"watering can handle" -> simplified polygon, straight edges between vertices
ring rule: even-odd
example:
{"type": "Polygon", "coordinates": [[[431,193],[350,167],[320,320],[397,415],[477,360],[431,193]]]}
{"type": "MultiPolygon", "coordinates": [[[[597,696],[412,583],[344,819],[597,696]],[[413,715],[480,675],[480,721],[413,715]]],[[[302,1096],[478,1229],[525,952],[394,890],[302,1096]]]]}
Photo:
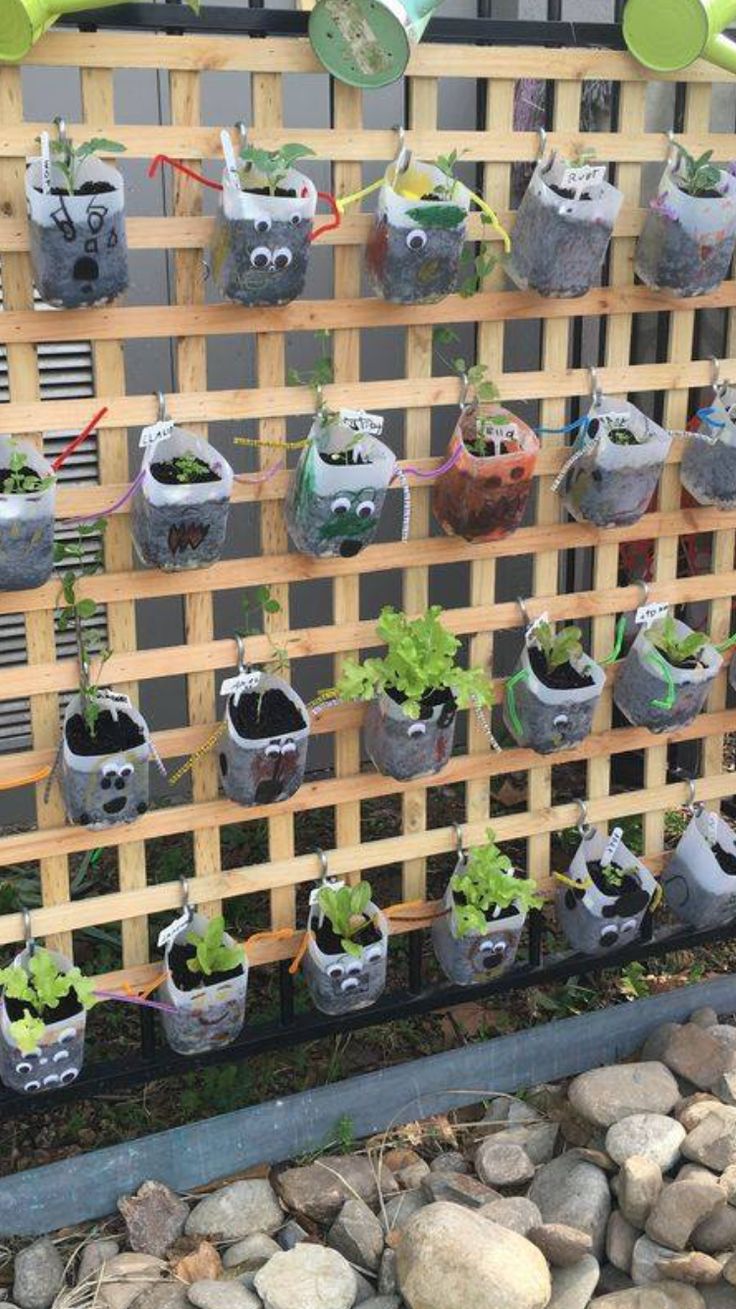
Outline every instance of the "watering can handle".
{"type": "MultiPolygon", "coordinates": [[[[710,39],[704,51],[704,56],[719,67],[731,73],[736,73],[736,42],[721,33],[710,39]]],[[[733,16],[736,17],[736,2],[733,6],[733,16]]]]}

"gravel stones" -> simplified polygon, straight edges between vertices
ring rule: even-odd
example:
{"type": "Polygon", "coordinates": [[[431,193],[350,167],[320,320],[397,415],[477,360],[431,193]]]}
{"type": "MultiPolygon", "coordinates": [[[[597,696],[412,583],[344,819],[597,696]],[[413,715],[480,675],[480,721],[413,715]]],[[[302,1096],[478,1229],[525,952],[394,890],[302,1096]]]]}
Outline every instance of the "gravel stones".
{"type": "Polygon", "coordinates": [[[560,1223],[549,1223],[531,1228],[527,1234],[528,1239],[540,1249],[549,1263],[557,1268],[567,1268],[579,1263],[583,1256],[590,1253],[592,1249],[592,1239],[589,1234],[560,1223]]]}
{"type": "Polygon", "coordinates": [[[571,1153],[559,1156],[540,1168],[528,1192],[528,1198],[538,1206],[545,1223],[562,1223],[586,1233],[592,1237],[593,1251],[596,1255],[602,1253],[611,1203],[607,1176],[602,1170],[571,1153]]]}
{"type": "Polygon", "coordinates": [[[350,1265],[338,1251],[309,1243],[300,1243],[293,1250],[277,1254],[255,1275],[255,1290],[262,1300],[265,1309],[352,1309],[358,1290],[356,1274],[350,1265]]]}
{"type": "MultiPolygon", "coordinates": [[[[379,1197],[376,1175],[369,1160],[361,1156],[350,1155],[340,1158],[330,1158],[328,1165],[315,1163],[302,1168],[290,1168],[280,1174],[277,1184],[283,1202],[287,1209],[321,1223],[332,1222],[346,1201],[356,1195],[371,1207],[377,1205],[379,1197]]],[[[396,1194],[400,1187],[389,1169],[383,1168],[381,1175],[381,1190],[384,1196],[396,1194]]]]}
{"type": "Polygon", "coordinates": [[[688,1133],[682,1146],[682,1153],[689,1159],[702,1164],[720,1173],[736,1162],[736,1108],[729,1106],[719,1105],[688,1133]]]}
{"type": "Polygon", "coordinates": [[[630,1156],[622,1166],[618,1178],[618,1199],[621,1210],[630,1223],[637,1227],[642,1228],[662,1189],[663,1182],[661,1170],[658,1165],[651,1160],[640,1156],[630,1156]]]}
{"type": "Polygon", "coordinates": [[[661,1190],[646,1222],[646,1233],[650,1239],[671,1249],[681,1251],[685,1249],[695,1228],[717,1208],[725,1206],[724,1196],[717,1186],[688,1179],[683,1181],[676,1181],[661,1190]]]}
{"type": "Polygon", "coordinates": [[[163,1258],[174,1243],[183,1234],[189,1214],[189,1209],[186,1203],[165,1184],[154,1180],[143,1182],[136,1195],[122,1196],[118,1202],[118,1209],[125,1222],[131,1250],[163,1258]]]}
{"type": "Polygon", "coordinates": [[[609,1066],[584,1073],[573,1080],[568,1091],[570,1101],[576,1111],[587,1121],[601,1127],[608,1127],[622,1119],[637,1113],[655,1113],[668,1114],[680,1098],[678,1084],[670,1071],[662,1062],[647,1062],[609,1066]]]}
{"type": "Polygon", "coordinates": [[[522,1196],[516,1197],[505,1197],[492,1201],[478,1210],[479,1215],[486,1218],[523,1236],[527,1235],[530,1228],[541,1226],[543,1221],[542,1216],[537,1206],[530,1200],[522,1196]]]}
{"type": "Polygon", "coordinates": [[[201,1200],[191,1212],[186,1224],[186,1233],[226,1241],[233,1242],[257,1232],[272,1234],[282,1225],[283,1214],[276,1195],[268,1181],[264,1179],[250,1179],[232,1183],[201,1200]]]}
{"type": "Polygon", "coordinates": [[[64,1263],[56,1247],[50,1239],[42,1238],[19,1252],[15,1259],[13,1291],[13,1300],[19,1309],[49,1309],[52,1304],[64,1281],[64,1263]]]}
{"type": "Polygon", "coordinates": [[[679,1157],[681,1146],[687,1134],[685,1127],[673,1119],[663,1114],[640,1113],[623,1118],[609,1128],[605,1141],[606,1151],[616,1163],[622,1164],[631,1156],[644,1157],[656,1163],[663,1172],[668,1172],[674,1165],[679,1157]]]}
{"type": "Polygon", "coordinates": [[[475,1165],[476,1171],[482,1182],[494,1188],[519,1187],[533,1178],[535,1171],[533,1164],[523,1148],[517,1144],[508,1144],[494,1137],[490,1137],[480,1143],[475,1154],[475,1165]]]}
{"type": "Polygon", "coordinates": [[[238,1283],[215,1280],[203,1280],[192,1285],[188,1292],[188,1301],[198,1309],[260,1309],[261,1301],[256,1295],[238,1283]]]}
{"type": "Polygon", "coordinates": [[[719,1078],[724,1071],[725,1061],[724,1049],[708,1030],[696,1024],[688,1023],[672,1032],[661,1057],[668,1068],[703,1090],[710,1088],[719,1078]]]}
{"type": "Polygon", "coordinates": [[[384,1232],[380,1221],[367,1205],[357,1198],[346,1201],[329,1231],[327,1238],[328,1245],[338,1251],[351,1263],[371,1272],[378,1272],[384,1247],[384,1232]]]}

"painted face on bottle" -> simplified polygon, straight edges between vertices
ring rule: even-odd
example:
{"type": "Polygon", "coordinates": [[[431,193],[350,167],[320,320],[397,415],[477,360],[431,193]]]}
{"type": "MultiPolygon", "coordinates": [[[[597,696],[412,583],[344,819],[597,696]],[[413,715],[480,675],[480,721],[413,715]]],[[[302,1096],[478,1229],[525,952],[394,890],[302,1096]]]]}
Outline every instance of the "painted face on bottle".
{"type": "Polygon", "coordinates": [[[79,798],[81,808],[76,820],[82,826],[103,824],[108,825],[131,822],[147,811],[148,803],[141,790],[147,783],[148,764],[132,752],[108,757],[102,760],[96,770],[86,775],[80,773],[75,775],[86,780],[79,798]]]}
{"type": "Polygon", "coordinates": [[[370,487],[356,492],[344,491],[332,497],[329,502],[329,516],[320,529],[320,539],[323,544],[330,546],[331,551],[343,557],[352,557],[358,554],[375,533],[378,517],[377,493],[370,487]]]}

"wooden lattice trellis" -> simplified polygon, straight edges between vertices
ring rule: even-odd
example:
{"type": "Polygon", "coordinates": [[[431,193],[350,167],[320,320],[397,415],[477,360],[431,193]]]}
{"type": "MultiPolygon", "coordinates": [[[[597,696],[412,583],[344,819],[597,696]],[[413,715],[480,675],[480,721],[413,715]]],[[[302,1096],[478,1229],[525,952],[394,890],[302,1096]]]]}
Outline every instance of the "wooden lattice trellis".
{"type": "MultiPolygon", "coordinates": [[[[0,430],[20,436],[81,426],[89,417],[88,401],[40,401],[35,347],[38,342],[92,341],[97,397],[110,408],[100,432],[101,486],[62,491],[60,516],[100,512],[130,480],[127,432],[157,417],[153,395],[126,394],[124,342],[157,338],[176,340],[179,391],[168,399],[172,417],[203,432],[218,421],[257,419],[262,436],[280,436],[287,416],[310,413],[309,392],[285,385],[286,334],[328,327],[335,333],[336,379],[327,401],[382,411],[406,410],[404,457],[430,469],[431,410],[457,399],[457,379],[432,376],[432,326],[479,322],[479,358],[487,363],[505,402],[541,399],[541,421],[552,428],[565,422],[567,400],[588,393],[588,370],[567,367],[575,318],[604,316],[608,326],[600,382],[607,393],[662,392],[667,426],[680,430],[687,419],[688,390],[710,382],[710,362],[693,358],[696,310],[633,284],[632,253],[641,222],[640,177],[643,164],[664,160],[663,134],[645,131],[647,77],[626,55],[602,51],[427,46],[415,53],[409,72],[408,144],[427,159],[458,146],[458,131],[437,129],[440,79],[486,79],[487,117],[484,130],[462,132],[464,158],[484,165],[485,195],[509,222],[510,164],[536,158],[537,137],[513,130],[514,79],[536,76],[555,81],[552,145],[586,144],[579,130],[583,80],[599,77],[621,83],[619,131],[594,135],[598,158],[612,161],[626,201],[614,236],[609,285],[569,302],[506,289],[498,272],[474,299],[451,297],[432,307],[403,308],[360,297],[361,250],[371,218],[354,212],[329,239],[334,255],[334,299],[266,310],[205,303],[200,264],[212,230],[196,184],[177,177],[170,215],[128,220],[132,248],[176,251],[171,305],[124,304],[88,311],[37,313],[33,308],[23,185],[24,162],[45,124],[25,120],[19,69],[0,67],[0,244],[11,399],[0,411],[0,430]],[[258,389],[208,391],[207,337],[255,333],[258,389]],[[361,381],[361,330],[404,327],[406,380],[361,381]],[[630,364],[635,315],[665,310],[670,312],[667,362],[630,364]],[[541,321],[541,366],[537,371],[503,372],[507,324],[520,319],[541,321]]],[[[535,521],[505,540],[481,546],[430,534],[429,491],[415,483],[412,542],[377,544],[354,558],[316,562],[288,551],[281,509],[286,473],[258,485],[237,484],[234,501],[259,505],[262,551],[254,557],[224,560],[208,571],[172,574],[134,570],[126,517],[114,518],[106,538],[106,573],[83,583],[82,593],[106,604],[113,655],[105,679],[133,694],[143,680],[186,675],[189,724],[155,734],[164,760],[188,755],[208,739],[216,721],[215,674],[234,664],[233,641],[214,637],[212,593],[269,582],[283,605],[275,621],[287,635],[296,678],[301,657],[344,655],[375,643],[374,615],[361,616],[360,577],[402,569],[404,607],[416,613],[428,602],[432,569],[449,564],[465,571],[469,605],[448,611],[447,622],[458,634],[469,634],[473,663],[490,659],[494,634],[519,627],[517,604],[496,599],[496,560],[533,556],[532,613],[547,611],[553,620],[592,618],[594,656],[610,650],[615,617],[640,599],[636,585],[618,586],[620,544],[645,538],[656,539],[653,598],[667,602],[709,601],[712,637],[726,638],[735,586],[733,513],[679,507],[680,440],[674,441],[655,511],[636,527],[601,531],[563,519],[551,484],[563,461],[562,438],[544,438],[535,521]],[[184,604],[186,644],[137,649],[136,601],[178,596],[184,604]],[[332,582],[332,620],[303,631],[290,628],[291,589],[317,577],[332,582]],[[696,532],[713,532],[712,573],[694,578],[677,578],[678,538],[696,532]],[[591,590],[558,594],[560,552],[586,548],[594,552],[591,590]]],[[[147,917],[179,906],[179,884],[148,884],[145,842],[187,830],[194,834],[193,898],[206,907],[243,894],[270,891],[272,926],[294,931],[252,946],[253,964],[288,958],[296,949],[295,888],[319,871],[313,855],[295,856],[294,814],[332,805],[337,812],[332,871],[350,876],[403,860],[405,900],[426,901],[425,858],[454,848],[452,828],[427,829],[427,788],[449,782],[467,784],[467,841],[483,839],[494,776],[526,770],[529,780],[527,812],[493,818],[498,839],[528,838],[528,871],[550,890],[550,834],[578,819],[574,804],[552,805],[552,762],[520,748],[493,755],[478,725],[470,724],[467,754],[455,756],[443,775],[405,788],[360,766],[359,709],[341,706],[314,726],[317,733],[336,732],[335,778],[307,782],[291,801],[259,810],[239,811],[218,796],[213,757],[195,766],[192,803],[154,809],[133,826],[97,833],[65,826],[59,799],[38,797],[38,830],[0,838],[0,866],[40,860],[43,907],[34,912],[34,933],[70,950],[75,928],[123,923],[122,964],[130,981],[149,979],[147,917]],[[102,897],[70,899],[69,855],[102,845],[118,849],[119,889],[102,897]],[[271,858],[260,865],[222,872],[220,827],[267,817],[271,858]],[[403,791],[403,836],[361,842],[361,801],[403,791]]],[[[283,77],[294,72],[324,78],[305,41],[158,35],[56,33],[46,36],[30,57],[35,66],[80,69],[83,122],[97,134],[122,141],[131,159],[159,154],[199,163],[219,156],[219,128],[201,125],[201,72],[234,71],[251,77],[253,138],[270,148],[295,137],[283,124],[283,77]],[[114,122],[115,71],[119,69],[165,69],[170,81],[170,123],[134,125],[114,122]]],[[[601,821],[643,813],[646,862],[661,869],[664,811],[688,798],[685,784],[666,785],[666,744],[642,729],[611,727],[610,690],[602,700],[593,737],[553,762],[586,761],[590,819],[601,821]],[[645,752],[645,790],[610,796],[610,757],[637,749],[645,752]]],[[[0,698],[32,698],[33,750],[0,757],[0,785],[51,763],[58,736],[58,695],[75,686],[76,665],[55,659],[53,619],[57,585],[0,596],[0,614],[24,613],[29,662],[0,675],[0,698]]],[[[299,128],[297,136],[334,165],[334,188],[345,193],[362,184],[361,160],[385,161],[396,151],[392,130],[364,130],[362,93],[337,86],[333,130],[299,128]]],[[[732,776],[723,770],[723,736],[736,726],[736,710],[727,711],[725,672],[714,686],[706,712],[676,740],[705,740],[699,798],[715,801],[733,791],[732,776]]],[[[712,66],[696,65],[686,73],[684,141],[693,152],[733,153],[710,128],[712,82],[727,79],[712,66]]],[[[732,344],[736,282],[728,282],[696,306],[730,310],[732,344]]],[[[13,945],[24,936],[20,914],[0,916],[0,945],[13,945]]],[[[252,658],[267,658],[269,642],[262,636],[251,643],[252,658]]],[[[420,912],[393,930],[417,930],[428,920],[420,912]]]]}

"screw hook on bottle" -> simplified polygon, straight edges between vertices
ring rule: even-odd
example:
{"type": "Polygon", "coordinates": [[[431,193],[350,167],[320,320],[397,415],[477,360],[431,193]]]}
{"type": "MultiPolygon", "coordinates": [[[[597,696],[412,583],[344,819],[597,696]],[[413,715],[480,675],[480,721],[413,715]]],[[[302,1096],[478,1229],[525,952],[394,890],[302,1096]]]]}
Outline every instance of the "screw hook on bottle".
{"type": "Polygon", "coordinates": [[[598,369],[594,366],[589,366],[590,392],[592,403],[594,409],[600,408],[603,397],[603,392],[599,382],[598,369]]]}
{"type": "Polygon", "coordinates": [[[584,840],[589,840],[594,834],[596,829],[588,820],[588,809],[586,801],[578,798],[575,802],[579,811],[579,819],[577,825],[577,830],[584,840]]]}
{"type": "Polygon", "coordinates": [[[29,959],[34,956],[36,948],[36,942],[33,934],[32,927],[31,912],[25,907],[21,911],[23,920],[25,947],[28,953],[29,959]]]}
{"type": "Polygon", "coordinates": [[[456,852],[457,858],[460,860],[464,860],[465,856],[465,851],[462,827],[458,822],[453,822],[452,826],[455,834],[456,852]]]}

